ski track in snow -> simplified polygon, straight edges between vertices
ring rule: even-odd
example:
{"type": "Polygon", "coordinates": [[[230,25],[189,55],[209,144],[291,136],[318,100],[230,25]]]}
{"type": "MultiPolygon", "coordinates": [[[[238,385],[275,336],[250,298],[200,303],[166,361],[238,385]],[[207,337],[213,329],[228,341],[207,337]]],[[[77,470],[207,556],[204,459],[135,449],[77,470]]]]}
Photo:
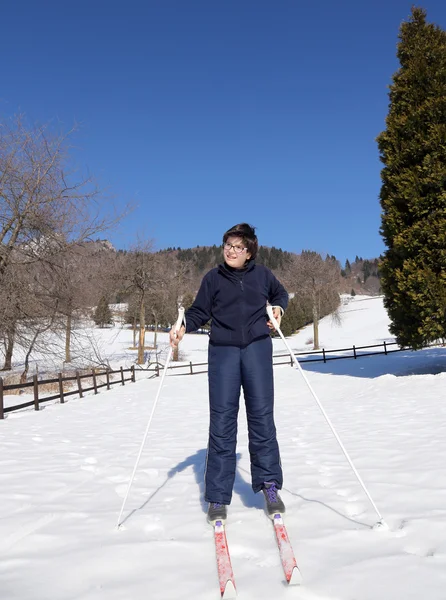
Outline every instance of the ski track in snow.
{"type": "MultiPolygon", "coordinates": [[[[445,401],[446,349],[438,348],[418,352],[306,365],[305,372],[390,529],[373,528],[378,519],[298,371],[288,366],[275,367],[276,419],[285,479],[282,495],[287,506],[286,525],[303,578],[303,586],[286,588],[273,528],[262,509],[263,499],[250,489],[245,410],[240,409],[237,473],[227,526],[227,536],[239,598],[243,600],[420,600],[446,599],[446,406],[445,401]]],[[[208,424],[206,375],[167,378],[126,507],[123,526],[117,531],[116,522],[159,383],[140,372],[138,382],[82,399],[69,399],[65,405],[52,404],[37,413],[30,410],[11,414],[0,425],[0,587],[2,600],[176,600],[183,598],[210,600],[219,598],[212,528],[206,524],[203,483],[208,424]]],[[[321,340],[328,347],[348,347],[390,338],[381,299],[357,299],[345,307],[342,328],[334,328],[328,318],[321,322],[321,340]]],[[[187,336],[184,345],[193,361],[194,341],[201,360],[205,341],[201,336],[187,336]]],[[[309,329],[291,338],[293,348],[302,349],[310,334],[309,329]]]]}

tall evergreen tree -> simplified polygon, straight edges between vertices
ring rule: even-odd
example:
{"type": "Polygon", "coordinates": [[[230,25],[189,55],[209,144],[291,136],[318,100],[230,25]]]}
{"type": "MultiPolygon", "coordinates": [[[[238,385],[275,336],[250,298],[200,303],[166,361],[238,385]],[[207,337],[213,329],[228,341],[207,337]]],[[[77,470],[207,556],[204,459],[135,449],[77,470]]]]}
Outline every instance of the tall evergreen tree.
{"type": "Polygon", "coordinates": [[[386,307],[392,322],[391,329],[400,344],[420,348],[433,341],[446,338],[446,32],[439,27],[426,21],[426,13],[423,9],[414,7],[410,19],[401,25],[397,50],[400,68],[394,75],[389,94],[390,102],[385,131],[378,136],[378,145],[383,165],[380,198],[382,213],[381,233],[387,247],[381,264],[382,284],[386,307]]]}
{"type": "Polygon", "coordinates": [[[104,296],[102,296],[99,301],[94,313],[94,318],[95,324],[102,328],[103,328],[107,325],[112,323],[112,314],[110,310],[107,298],[104,296]]]}
{"type": "Polygon", "coordinates": [[[370,262],[371,261],[365,260],[363,263],[362,269],[364,276],[364,283],[372,273],[372,266],[370,262]]]}

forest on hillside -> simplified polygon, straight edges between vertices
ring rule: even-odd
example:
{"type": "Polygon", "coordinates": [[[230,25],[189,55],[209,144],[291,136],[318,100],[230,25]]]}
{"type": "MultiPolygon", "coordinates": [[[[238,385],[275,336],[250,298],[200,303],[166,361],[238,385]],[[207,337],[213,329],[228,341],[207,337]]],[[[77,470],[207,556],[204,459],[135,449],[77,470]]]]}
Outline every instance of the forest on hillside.
{"type": "MultiPolygon", "coordinates": [[[[347,259],[344,266],[339,268],[342,277],[341,284],[341,293],[367,294],[375,295],[380,293],[379,258],[365,259],[357,255],[352,261],[347,259]]],[[[179,247],[175,248],[168,248],[159,252],[167,253],[177,257],[181,262],[191,264],[197,275],[202,276],[208,270],[216,266],[222,262],[222,250],[220,246],[197,246],[193,248],[183,249],[179,247]]],[[[256,260],[258,264],[264,265],[273,271],[279,273],[286,269],[296,254],[274,247],[260,246],[256,260]]],[[[336,261],[336,257],[329,255],[330,259],[336,261]]]]}

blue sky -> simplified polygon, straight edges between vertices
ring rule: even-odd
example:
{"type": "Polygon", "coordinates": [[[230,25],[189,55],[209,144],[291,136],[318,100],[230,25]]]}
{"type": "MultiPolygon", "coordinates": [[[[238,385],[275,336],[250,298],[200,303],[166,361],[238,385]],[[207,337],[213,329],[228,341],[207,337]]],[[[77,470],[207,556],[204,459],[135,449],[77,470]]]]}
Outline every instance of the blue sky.
{"type": "MultiPolygon", "coordinates": [[[[410,15],[411,1],[395,0],[344,1],[240,0],[78,1],[74,3],[26,0],[6,3],[2,8],[0,119],[21,111],[33,122],[59,121],[68,130],[76,121],[81,127],[75,138],[74,158],[81,169],[88,168],[119,207],[131,202],[135,208],[118,229],[106,235],[118,248],[130,247],[138,237],[153,238],[157,248],[220,244],[223,231],[238,222],[247,221],[256,226],[260,243],[296,252],[311,249],[335,255],[339,260],[377,257],[384,249],[380,236],[380,165],[375,138],[383,128],[388,106],[387,87],[398,65],[395,55],[399,24],[410,15]]],[[[446,1],[424,0],[429,20],[446,28],[446,1]]]]}

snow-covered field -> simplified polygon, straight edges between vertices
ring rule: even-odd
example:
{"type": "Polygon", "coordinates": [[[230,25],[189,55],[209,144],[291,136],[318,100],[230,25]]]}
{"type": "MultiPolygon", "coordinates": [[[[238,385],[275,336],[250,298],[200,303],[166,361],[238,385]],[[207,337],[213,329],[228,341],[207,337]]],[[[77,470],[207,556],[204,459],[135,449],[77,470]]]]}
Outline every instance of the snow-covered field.
{"type": "MultiPolygon", "coordinates": [[[[286,523],[303,577],[303,586],[286,588],[271,524],[262,509],[262,498],[251,491],[245,412],[240,411],[237,477],[226,530],[240,599],[353,600],[444,600],[446,596],[446,348],[423,350],[305,365],[305,371],[390,529],[373,529],[377,517],[333,437],[299,372],[288,366],[275,367],[276,417],[285,481],[282,495],[287,505],[286,523]]],[[[167,377],[152,423],[148,439],[126,507],[124,527],[116,529],[117,519],[159,383],[141,370],[137,382],[82,399],[69,399],[65,405],[47,405],[38,413],[31,410],[12,413],[0,424],[0,598],[6,600],[210,600],[219,598],[212,530],[206,523],[202,479],[206,453],[208,420],[206,375],[167,377]]],[[[320,324],[320,342],[327,349],[392,341],[381,299],[357,297],[343,308],[341,327],[337,327],[328,316],[320,324]]],[[[99,332],[112,362],[135,359],[129,351],[131,331],[112,329],[99,332]]],[[[207,336],[187,335],[182,345],[183,360],[206,360],[207,336]]],[[[311,327],[290,338],[295,351],[310,350],[311,327]]],[[[277,351],[282,350],[281,340],[274,341],[277,351]]]]}

